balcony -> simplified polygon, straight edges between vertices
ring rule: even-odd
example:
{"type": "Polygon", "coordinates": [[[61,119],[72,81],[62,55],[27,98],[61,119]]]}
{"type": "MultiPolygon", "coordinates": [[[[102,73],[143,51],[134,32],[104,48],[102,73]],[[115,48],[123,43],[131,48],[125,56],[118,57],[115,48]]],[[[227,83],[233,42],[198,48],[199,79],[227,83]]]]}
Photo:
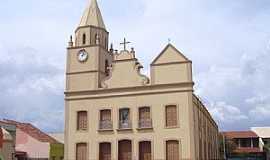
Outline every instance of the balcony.
{"type": "Polygon", "coordinates": [[[140,120],[139,121],[139,127],[138,125],[139,129],[151,129],[152,127],[152,119],[142,119],[140,120]]]}
{"type": "Polygon", "coordinates": [[[99,122],[99,130],[113,130],[113,124],[111,120],[103,120],[99,122]]]}
{"type": "Polygon", "coordinates": [[[132,124],[130,120],[120,120],[119,123],[119,130],[125,130],[132,129],[132,124]]]}

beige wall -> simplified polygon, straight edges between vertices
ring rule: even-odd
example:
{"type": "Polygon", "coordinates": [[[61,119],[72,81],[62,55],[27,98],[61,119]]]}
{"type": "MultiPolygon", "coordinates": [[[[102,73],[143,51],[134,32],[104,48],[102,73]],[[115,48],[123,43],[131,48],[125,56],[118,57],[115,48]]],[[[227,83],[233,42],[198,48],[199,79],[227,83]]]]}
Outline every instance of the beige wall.
{"type": "Polygon", "coordinates": [[[69,112],[68,116],[69,116],[68,122],[70,126],[76,126],[76,115],[77,111],[88,110],[89,128],[87,132],[77,132],[75,128],[73,127],[68,131],[71,137],[67,143],[72,146],[68,146],[69,159],[75,159],[75,144],[81,142],[86,142],[90,145],[89,150],[90,159],[96,159],[98,154],[98,143],[105,141],[112,142],[113,146],[113,159],[116,159],[117,155],[115,155],[117,149],[115,145],[119,139],[129,139],[133,140],[134,150],[133,156],[137,158],[138,152],[138,142],[141,140],[151,140],[154,147],[153,151],[154,155],[154,159],[164,159],[165,146],[164,141],[171,139],[176,139],[181,141],[181,145],[186,147],[181,148],[182,158],[189,158],[191,155],[192,146],[190,146],[190,126],[188,122],[189,120],[188,93],[178,92],[180,93],[170,93],[147,95],[129,96],[125,96],[109,98],[105,98],[86,100],[74,100],[66,102],[68,107],[69,112]],[[143,130],[141,131],[137,130],[138,126],[138,108],[141,106],[150,106],[153,123],[153,130],[143,130]],[[123,107],[127,107],[131,109],[132,126],[133,130],[127,132],[117,131],[118,125],[118,110],[123,107]],[[113,132],[98,132],[99,112],[102,109],[112,109],[113,126],[114,128],[113,132]],[[165,106],[170,104],[176,104],[178,108],[179,127],[169,129],[165,128],[165,106]]]}

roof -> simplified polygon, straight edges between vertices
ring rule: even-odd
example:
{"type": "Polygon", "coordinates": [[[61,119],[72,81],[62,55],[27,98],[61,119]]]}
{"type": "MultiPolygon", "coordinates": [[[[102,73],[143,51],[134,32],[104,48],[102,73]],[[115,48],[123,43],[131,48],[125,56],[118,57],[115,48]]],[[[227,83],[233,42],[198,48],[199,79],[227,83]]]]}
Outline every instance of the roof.
{"type": "Polygon", "coordinates": [[[30,136],[37,140],[41,142],[55,143],[59,143],[58,141],[51,137],[34,126],[32,124],[28,123],[23,123],[12,120],[5,120],[7,119],[3,120],[6,121],[8,123],[16,125],[17,129],[18,128],[29,135],[30,136]]]}
{"type": "Polygon", "coordinates": [[[63,143],[64,145],[64,133],[49,133],[49,136],[53,137],[55,139],[59,142],[63,143]]]}
{"type": "Polygon", "coordinates": [[[256,133],[259,137],[264,138],[270,138],[270,127],[252,127],[251,130],[256,133]]]}
{"type": "Polygon", "coordinates": [[[222,132],[221,134],[225,135],[227,138],[258,138],[258,136],[255,132],[251,131],[231,131],[229,132],[222,132]]]}
{"type": "Polygon", "coordinates": [[[90,1],[88,6],[84,12],[80,22],[79,27],[87,26],[91,25],[92,26],[99,27],[105,29],[106,29],[102,16],[100,10],[98,6],[97,0],[92,0],[90,1]]]}

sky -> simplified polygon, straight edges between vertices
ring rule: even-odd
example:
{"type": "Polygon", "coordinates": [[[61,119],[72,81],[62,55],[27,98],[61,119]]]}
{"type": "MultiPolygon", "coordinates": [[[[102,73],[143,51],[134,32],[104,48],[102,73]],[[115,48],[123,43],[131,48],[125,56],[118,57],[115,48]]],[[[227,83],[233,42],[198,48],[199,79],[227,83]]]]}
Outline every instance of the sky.
{"type": "MultiPolygon", "coordinates": [[[[223,1],[215,0],[102,0],[98,1],[106,27],[110,34],[110,41],[116,48],[120,49],[119,43],[125,38],[133,43],[128,47],[135,47],[137,57],[144,66],[144,73],[149,74],[149,65],[167,44],[168,40],[193,62],[193,68],[195,87],[195,92],[203,101],[218,124],[220,130],[246,130],[254,126],[270,126],[270,87],[268,83],[270,76],[270,0],[229,0],[223,1]]],[[[47,132],[63,132],[64,126],[64,96],[66,49],[69,38],[74,32],[79,22],[88,0],[11,0],[1,2],[0,11],[0,118],[12,119],[24,122],[29,122],[47,132]]]]}

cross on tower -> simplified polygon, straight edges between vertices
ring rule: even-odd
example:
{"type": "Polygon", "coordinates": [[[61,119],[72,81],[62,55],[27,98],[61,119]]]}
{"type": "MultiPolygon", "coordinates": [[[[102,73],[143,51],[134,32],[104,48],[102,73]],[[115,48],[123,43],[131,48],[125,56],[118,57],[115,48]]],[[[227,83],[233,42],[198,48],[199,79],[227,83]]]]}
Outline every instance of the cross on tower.
{"type": "Polygon", "coordinates": [[[132,43],[127,41],[126,42],[126,38],[124,38],[124,42],[123,42],[119,44],[124,46],[124,51],[126,51],[126,45],[132,43]]]}

